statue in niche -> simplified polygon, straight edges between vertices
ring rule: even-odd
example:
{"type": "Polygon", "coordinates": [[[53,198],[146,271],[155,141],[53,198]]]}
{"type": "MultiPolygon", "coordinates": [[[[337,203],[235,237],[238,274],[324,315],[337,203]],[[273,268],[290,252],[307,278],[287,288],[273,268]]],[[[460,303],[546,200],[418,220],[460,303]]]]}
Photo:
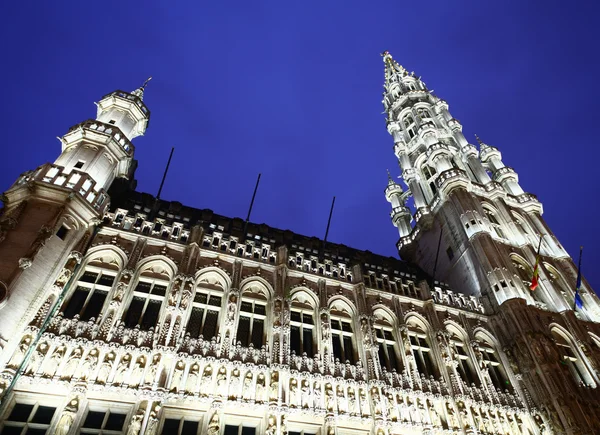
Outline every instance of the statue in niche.
{"type": "Polygon", "coordinates": [[[31,337],[27,336],[21,342],[15,351],[8,364],[8,367],[13,368],[18,368],[22,361],[26,352],[29,347],[31,343],[31,337]]]}
{"type": "Polygon", "coordinates": [[[301,407],[304,409],[308,409],[310,406],[310,384],[308,380],[307,379],[303,379],[301,383],[301,407]]]}
{"type": "Polygon", "coordinates": [[[47,362],[44,369],[43,377],[47,378],[51,378],[55,375],[56,371],[60,364],[60,363],[66,352],[66,345],[61,345],[55,349],[50,358],[47,362]]]}
{"type": "Polygon", "coordinates": [[[325,387],[325,404],[327,412],[333,412],[335,408],[335,399],[332,385],[328,383],[325,387]]]}
{"type": "Polygon", "coordinates": [[[182,379],[185,366],[184,362],[180,359],[176,364],[170,383],[170,387],[169,391],[173,393],[177,392],[179,388],[182,379]]]}
{"type": "Polygon", "coordinates": [[[459,427],[458,419],[455,411],[454,408],[451,403],[447,402],[446,405],[446,409],[448,420],[448,424],[450,428],[455,429],[459,427]]]}
{"type": "Polygon", "coordinates": [[[372,339],[370,331],[369,324],[367,319],[363,317],[361,320],[361,331],[363,336],[363,340],[366,347],[368,347],[372,345],[372,339]]]}
{"type": "Polygon", "coordinates": [[[187,287],[189,287],[189,283],[188,283],[182,294],[180,305],[181,309],[187,309],[189,303],[192,295],[192,292],[190,288],[187,287]]]}
{"type": "Polygon", "coordinates": [[[139,408],[137,412],[132,418],[129,424],[129,426],[127,430],[127,435],[139,435],[141,428],[145,412],[143,408],[139,408]]]}
{"type": "Polygon", "coordinates": [[[271,375],[270,381],[269,392],[269,400],[272,401],[278,401],[279,397],[279,391],[278,372],[273,372],[271,375]]]}
{"type": "Polygon", "coordinates": [[[112,365],[114,361],[115,355],[113,352],[109,352],[105,357],[104,360],[100,366],[96,379],[96,383],[105,385],[112,369],[112,365]]]}
{"type": "Polygon", "coordinates": [[[99,355],[98,349],[95,348],[90,351],[77,371],[76,378],[84,382],[88,380],[96,366],[98,358],[98,353],[99,355]]]}
{"type": "Polygon", "coordinates": [[[238,368],[235,368],[232,372],[229,385],[229,393],[228,397],[231,399],[235,399],[238,397],[241,380],[240,379],[240,372],[238,368]]]}
{"type": "Polygon", "coordinates": [[[117,302],[118,303],[122,302],[124,296],[125,290],[127,285],[123,282],[119,282],[116,287],[114,296],[113,297],[113,301],[117,302]]]}
{"type": "Polygon", "coordinates": [[[154,409],[150,414],[148,421],[147,426],[145,433],[145,435],[155,435],[157,431],[159,422],[158,415],[160,410],[160,406],[157,405],[154,409]]]}
{"type": "Polygon", "coordinates": [[[66,435],[68,434],[77,414],[79,404],[79,400],[77,398],[73,398],[69,403],[62,412],[56,427],[55,435],[66,435]]]}
{"type": "Polygon", "coordinates": [[[231,325],[232,324],[234,323],[237,305],[237,296],[233,294],[232,293],[229,297],[227,307],[227,324],[231,325]]]}
{"type": "Polygon", "coordinates": [[[429,400],[427,400],[427,404],[429,411],[430,418],[431,424],[435,427],[441,427],[442,423],[441,418],[435,407],[434,403],[429,400]]]}
{"type": "Polygon", "coordinates": [[[243,391],[242,396],[243,400],[248,401],[252,400],[252,393],[253,375],[251,371],[247,371],[245,377],[244,376],[243,387],[243,391]]]}
{"type": "Polygon", "coordinates": [[[419,413],[419,416],[421,423],[427,424],[431,423],[429,421],[429,414],[425,406],[423,399],[417,399],[417,405],[419,413]]]}
{"type": "Polygon", "coordinates": [[[146,361],[145,356],[141,355],[138,358],[135,363],[131,374],[129,377],[129,387],[138,387],[142,379],[143,371],[144,373],[145,365],[146,361]]]}
{"type": "Polygon", "coordinates": [[[274,302],[273,322],[273,326],[278,327],[276,326],[281,326],[281,319],[282,301],[278,299],[274,302]]]}
{"type": "Polygon", "coordinates": [[[353,415],[357,413],[356,405],[357,405],[355,390],[353,387],[348,387],[347,391],[348,411],[349,413],[353,415]]]}
{"type": "Polygon", "coordinates": [[[316,380],[313,385],[313,407],[317,409],[321,409],[322,407],[322,393],[320,383],[316,380]]]}
{"type": "Polygon", "coordinates": [[[387,397],[387,416],[390,420],[395,422],[398,421],[399,416],[398,414],[398,410],[394,394],[388,392],[387,397]]]}
{"type": "Polygon", "coordinates": [[[145,375],[144,383],[152,385],[155,381],[157,372],[159,368],[160,364],[161,355],[159,354],[155,354],[152,359],[152,361],[148,370],[145,375]]]}
{"type": "Polygon", "coordinates": [[[125,379],[131,360],[131,355],[127,352],[121,359],[117,367],[117,370],[114,378],[112,384],[117,386],[121,386],[125,379]]]}
{"type": "Polygon", "coordinates": [[[361,413],[361,416],[365,417],[370,415],[370,407],[368,398],[366,392],[363,388],[359,388],[359,397],[361,413]]]}
{"type": "Polygon", "coordinates": [[[31,353],[31,357],[26,372],[25,370],[25,375],[33,375],[37,372],[40,367],[42,361],[48,349],[48,345],[45,341],[39,345],[35,351],[31,353]]]}
{"type": "Polygon", "coordinates": [[[290,380],[289,391],[289,402],[290,406],[295,408],[298,405],[297,400],[297,381],[294,377],[290,380]]]}
{"type": "Polygon", "coordinates": [[[61,379],[70,380],[75,374],[79,365],[81,357],[82,357],[83,351],[80,347],[76,347],[71,353],[67,362],[62,371],[62,375],[61,379]]]}
{"type": "Polygon", "coordinates": [[[218,414],[215,412],[211,418],[209,422],[207,431],[207,435],[219,435],[220,431],[219,418],[218,414]]]}
{"type": "Polygon", "coordinates": [[[322,339],[323,343],[328,343],[330,339],[331,335],[329,320],[327,314],[323,313],[321,316],[322,339]]]}
{"type": "Polygon", "coordinates": [[[212,391],[211,387],[212,379],[212,367],[209,365],[204,369],[201,381],[200,389],[200,393],[203,397],[207,397],[212,391]]]}
{"type": "Polygon", "coordinates": [[[256,386],[255,401],[260,402],[261,402],[265,401],[266,385],[265,386],[266,381],[264,373],[260,372],[257,377],[256,386]]]}
{"type": "Polygon", "coordinates": [[[382,406],[380,398],[380,396],[378,388],[374,387],[371,390],[371,396],[373,404],[374,413],[377,417],[382,415],[382,406]]]}
{"type": "MultiPolygon", "coordinates": [[[[193,363],[189,371],[186,382],[185,389],[186,393],[193,394],[195,393],[198,382],[199,374],[199,368],[200,368],[198,363],[193,363]]],[[[182,372],[183,374],[183,369],[182,372]]]]}
{"type": "Polygon", "coordinates": [[[226,366],[221,366],[217,374],[216,387],[216,391],[218,396],[225,397],[227,396],[227,371],[225,367],[226,366]]]}
{"type": "Polygon", "coordinates": [[[406,400],[407,406],[409,410],[410,417],[410,421],[417,423],[420,423],[420,420],[418,410],[413,400],[412,401],[410,397],[407,397],[406,400]]]}
{"type": "Polygon", "coordinates": [[[408,404],[407,404],[402,396],[400,396],[399,399],[400,414],[400,418],[402,422],[409,422],[411,419],[410,414],[410,410],[408,404]]]}
{"type": "Polygon", "coordinates": [[[171,290],[169,293],[168,298],[168,306],[170,306],[172,307],[176,305],[177,301],[177,296],[178,292],[177,287],[174,283],[171,290]]]}
{"type": "Polygon", "coordinates": [[[277,422],[276,417],[275,417],[271,415],[268,418],[267,427],[265,433],[265,435],[276,435],[277,433],[277,422]]]}
{"type": "Polygon", "coordinates": [[[337,406],[339,414],[340,413],[345,413],[348,411],[347,406],[347,401],[343,387],[341,384],[338,384],[336,390],[337,406]]]}

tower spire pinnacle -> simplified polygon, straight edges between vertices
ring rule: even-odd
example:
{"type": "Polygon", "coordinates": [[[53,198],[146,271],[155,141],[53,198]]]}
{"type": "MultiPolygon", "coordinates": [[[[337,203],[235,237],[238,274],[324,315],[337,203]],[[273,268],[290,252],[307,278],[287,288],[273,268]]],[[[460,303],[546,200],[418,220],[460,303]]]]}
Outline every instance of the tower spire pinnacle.
{"type": "Polygon", "coordinates": [[[144,93],[145,89],[148,84],[149,81],[152,80],[152,76],[149,76],[144,82],[141,87],[138,88],[132,92],[131,93],[131,94],[136,96],[143,100],[144,93]]]}

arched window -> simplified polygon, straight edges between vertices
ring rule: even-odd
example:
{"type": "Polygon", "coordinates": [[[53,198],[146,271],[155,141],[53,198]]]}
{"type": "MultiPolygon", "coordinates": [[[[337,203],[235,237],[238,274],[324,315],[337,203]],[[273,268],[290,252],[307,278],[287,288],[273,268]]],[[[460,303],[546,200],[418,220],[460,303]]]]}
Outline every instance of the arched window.
{"type": "Polygon", "coordinates": [[[294,351],[296,355],[301,356],[306,353],[308,357],[313,357],[315,353],[315,314],[314,301],[303,293],[298,293],[292,298],[290,313],[290,351],[294,351]]]}
{"type": "Polygon", "coordinates": [[[437,191],[437,188],[435,184],[435,181],[437,177],[437,173],[435,169],[435,168],[432,167],[427,165],[423,165],[422,167],[422,171],[423,175],[433,194],[435,195],[437,191]]]}
{"type": "Polygon", "coordinates": [[[489,221],[492,228],[493,234],[496,238],[506,239],[506,237],[502,229],[502,227],[495,214],[492,210],[486,207],[484,207],[484,211],[489,221]]]}
{"type": "Polygon", "coordinates": [[[407,323],[408,329],[408,335],[413,356],[414,356],[418,371],[422,374],[428,377],[431,376],[435,376],[435,372],[431,353],[431,349],[428,337],[424,326],[415,320],[411,320],[407,323]]]}
{"type": "Polygon", "coordinates": [[[204,339],[209,340],[216,336],[218,328],[219,313],[220,313],[223,301],[223,289],[216,285],[210,285],[203,282],[202,286],[197,287],[192,304],[190,316],[187,325],[187,330],[192,338],[198,338],[201,334],[204,339]]]}
{"type": "Polygon", "coordinates": [[[75,290],[69,299],[63,306],[64,317],[71,318],[78,314],[81,320],[87,321],[93,318],[97,319],[112,287],[119,270],[119,264],[115,258],[111,255],[105,255],[90,260],[79,277],[77,281],[75,290]]]}
{"type": "Polygon", "coordinates": [[[495,346],[493,344],[489,338],[481,334],[476,334],[476,338],[480,341],[479,350],[481,353],[482,364],[484,368],[487,368],[491,380],[496,389],[501,390],[509,389],[510,385],[507,375],[495,346]]]}
{"type": "Polygon", "coordinates": [[[376,320],[373,326],[379,347],[378,348],[379,359],[381,366],[386,368],[387,371],[395,370],[397,372],[401,372],[402,368],[401,360],[398,345],[398,341],[394,335],[394,328],[392,320],[378,311],[376,311],[375,316],[376,320]]]}
{"type": "Polygon", "coordinates": [[[589,372],[581,358],[579,353],[571,338],[561,331],[554,327],[551,332],[557,346],[562,363],[568,367],[573,377],[578,384],[582,383],[586,385],[595,385],[595,384],[589,372]]]}
{"type": "Polygon", "coordinates": [[[522,217],[515,213],[513,213],[514,222],[516,226],[525,237],[527,240],[527,237],[533,234],[532,230],[522,217]]]}
{"type": "Polygon", "coordinates": [[[255,348],[261,348],[265,341],[265,333],[266,313],[267,299],[266,294],[256,287],[252,287],[242,293],[239,316],[238,327],[236,336],[238,341],[246,348],[251,342],[255,348]]]}
{"type": "Polygon", "coordinates": [[[407,113],[403,118],[403,122],[404,128],[408,134],[411,139],[415,136],[415,132],[414,129],[415,125],[414,123],[414,119],[411,113],[407,113]]]}
{"type": "Polygon", "coordinates": [[[479,385],[480,381],[473,365],[473,361],[465,344],[458,331],[455,328],[449,327],[447,328],[450,333],[448,343],[456,358],[457,363],[457,371],[463,381],[469,385],[474,384],[479,385]]]}
{"type": "Polygon", "coordinates": [[[354,364],[356,360],[353,342],[353,333],[352,318],[350,310],[341,304],[337,304],[331,307],[330,315],[331,333],[333,345],[333,349],[334,357],[339,359],[343,363],[348,361],[352,364],[354,364]]]}
{"type": "Polygon", "coordinates": [[[417,111],[418,116],[422,119],[425,119],[432,118],[430,111],[426,108],[418,108],[417,111]]]}
{"type": "Polygon", "coordinates": [[[161,264],[157,264],[152,267],[147,268],[140,273],[139,278],[133,290],[133,295],[129,305],[125,312],[124,318],[125,326],[132,328],[139,324],[142,329],[148,329],[157,325],[159,315],[165,296],[169,284],[170,278],[165,268],[161,264]]]}
{"type": "Polygon", "coordinates": [[[547,263],[543,263],[545,269],[549,278],[553,288],[559,292],[570,307],[573,308],[574,304],[574,296],[573,291],[569,290],[569,286],[561,275],[556,268],[547,263]]]}

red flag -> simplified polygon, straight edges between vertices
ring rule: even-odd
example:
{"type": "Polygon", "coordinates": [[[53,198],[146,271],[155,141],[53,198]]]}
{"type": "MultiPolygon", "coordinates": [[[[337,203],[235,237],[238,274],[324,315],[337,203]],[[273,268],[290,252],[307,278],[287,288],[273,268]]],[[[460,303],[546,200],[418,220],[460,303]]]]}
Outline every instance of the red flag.
{"type": "Polygon", "coordinates": [[[531,291],[534,291],[537,287],[539,283],[539,269],[540,253],[542,238],[541,234],[536,257],[536,262],[534,268],[532,277],[531,282],[529,287],[531,291]]]}

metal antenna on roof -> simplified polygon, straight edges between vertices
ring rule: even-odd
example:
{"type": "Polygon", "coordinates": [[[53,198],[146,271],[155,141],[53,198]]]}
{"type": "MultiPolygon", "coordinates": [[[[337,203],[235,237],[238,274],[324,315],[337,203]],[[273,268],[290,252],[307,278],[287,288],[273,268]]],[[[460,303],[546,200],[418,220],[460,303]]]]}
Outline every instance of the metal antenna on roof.
{"type": "Polygon", "coordinates": [[[165,180],[168,172],[171,161],[174,151],[174,147],[172,147],[170,154],[160,185],[156,198],[157,200],[161,198],[160,197],[165,180]]]}
{"type": "Polygon", "coordinates": [[[247,228],[250,218],[255,198],[259,184],[261,176],[261,173],[259,173],[257,179],[256,183],[252,197],[248,212],[244,226],[244,229],[242,239],[245,240],[247,235],[247,228]]]}
{"type": "Polygon", "coordinates": [[[326,231],[323,242],[323,249],[322,247],[323,255],[326,246],[328,234],[329,232],[331,220],[335,202],[336,197],[334,195],[333,197],[329,215],[326,231]]]}

